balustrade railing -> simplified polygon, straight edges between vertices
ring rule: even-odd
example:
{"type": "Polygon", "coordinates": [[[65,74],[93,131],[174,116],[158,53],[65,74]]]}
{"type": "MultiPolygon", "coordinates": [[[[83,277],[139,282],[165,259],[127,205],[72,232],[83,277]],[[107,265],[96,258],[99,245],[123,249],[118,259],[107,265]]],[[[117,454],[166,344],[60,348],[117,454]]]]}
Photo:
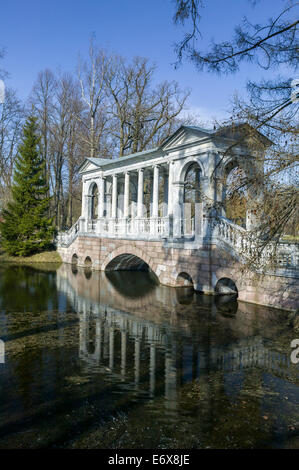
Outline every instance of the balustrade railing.
{"type": "Polygon", "coordinates": [[[123,237],[140,236],[150,238],[163,238],[169,236],[169,217],[158,217],[156,218],[105,218],[97,220],[88,220],[86,224],[86,231],[89,233],[94,233],[99,236],[123,237]]]}
{"type": "Polygon", "coordinates": [[[79,226],[79,220],[77,220],[69,230],[62,232],[58,232],[57,238],[56,240],[58,244],[64,245],[68,245],[72,243],[78,234],[79,232],[80,227],[79,226]]]}
{"type": "MultiPolygon", "coordinates": [[[[158,217],[154,218],[104,218],[96,220],[87,220],[80,218],[67,232],[59,232],[56,241],[59,246],[69,246],[75,239],[79,232],[94,234],[94,236],[128,238],[138,237],[150,240],[172,238],[193,239],[195,232],[195,219],[180,219],[175,222],[175,226],[179,228],[178,233],[172,224],[172,218],[168,217],[158,217]]],[[[249,257],[259,252],[259,248],[258,241],[253,238],[252,234],[242,227],[235,224],[225,217],[219,216],[210,220],[206,219],[207,227],[212,223],[211,227],[212,238],[225,243],[230,246],[237,255],[244,259],[249,257]]],[[[263,249],[259,255],[258,262],[261,266],[268,264],[272,259],[276,268],[291,269],[298,267],[299,261],[299,244],[282,241],[276,244],[270,243],[263,249]]],[[[203,234],[207,231],[205,228],[203,234]]]]}
{"type": "MultiPolygon", "coordinates": [[[[219,217],[216,227],[216,236],[222,241],[223,241],[232,247],[236,253],[246,258],[260,252],[258,240],[254,239],[252,234],[242,227],[235,224],[224,217],[219,217]]],[[[259,255],[259,261],[260,265],[265,265],[272,261],[276,268],[294,268],[298,267],[299,261],[299,244],[282,241],[277,243],[270,243],[263,249],[259,255]]]]}
{"type": "Polygon", "coordinates": [[[181,219],[181,231],[182,235],[187,237],[194,236],[195,232],[195,221],[194,217],[192,218],[185,218],[181,219]]]}

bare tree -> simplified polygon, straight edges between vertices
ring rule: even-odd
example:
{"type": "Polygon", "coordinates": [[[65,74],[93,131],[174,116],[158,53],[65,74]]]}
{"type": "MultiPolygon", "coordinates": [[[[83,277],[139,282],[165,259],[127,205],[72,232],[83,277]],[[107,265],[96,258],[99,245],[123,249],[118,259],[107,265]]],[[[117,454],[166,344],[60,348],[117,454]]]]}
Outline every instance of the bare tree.
{"type": "Polygon", "coordinates": [[[40,132],[40,137],[41,152],[45,165],[45,175],[49,188],[51,187],[51,160],[49,152],[50,148],[51,130],[53,121],[55,92],[57,84],[56,79],[52,71],[47,68],[39,73],[36,82],[33,87],[29,101],[29,107],[31,104],[32,111],[37,118],[40,132]]]}
{"type": "Polygon", "coordinates": [[[68,136],[66,144],[67,177],[66,205],[65,220],[66,226],[71,226],[74,221],[74,217],[78,218],[81,210],[81,188],[80,179],[77,170],[85,157],[84,151],[81,145],[80,135],[82,135],[81,130],[81,118],[84,108],[80,94],[80,89],[77,82],[73,80],[70,84],[71,92],[69,107],[69,115],[68,136]]]}
{"type": "Polygon", "coordinates": [[[122,156],[129,152],[134,153],[157,145],[171,134],[176,123],[176,119],[183,109],[190,92],[186,90],[181,92],[177,83],[164,82],[153,88],[152,83],[155,66],[149,64],[147,59],[137,57],[133,59],[132,63],[127,64],[123,58],[115,57],[113,65],[106,77],[105,82],[112,100],[112,104],[109,110],[115,124],[111,126],[111,134],[115,137],[119,151],[119,155],[122,156]]]}
{"type": "Polygon", "coordinates": [[[86,109],[86,114],[85,119],[80,118],[82,126],[84,130],[82,134],[82,139],[86,144],[88,149],[88,153],[91,158],[99,156],[100,147],[105,147],[103,141],[106,137],[107,113],[106,114],[107,104],[107,97],[105,85],[105,77],[109,69],[111,59],[103,50],[96,46],[93,37],[90,42],[88,59],[85,61],[79,60],[78,75],[81,91],[81,97],[86,109]]]}
{"type": "Polygon", "coordinates": [[[51,130],[50,152],[51,170],[50,175],[53,197],[54,209],[56,226],[61,227],[64,210],[63,185],[63,172],[67,156],[67,143],[69,136],[72,113],[71,107],[73,92],[73,84],[72,79],[69,75],[64,75],[56,80],[56,84],[54,108],[51,130]]]}
{"type": "Polygon", "coordinates": [[[15,91],[9,88],[6,89],[5,102],[0,107],[0,206],[1,210],[6,204],[10,197],[10,189],[12,181],[15,160],[16,158],[21,135],[24,115],[23,105],[17,97],[15,91]]]}
{"type": "MultiPolygon", "coordinates": [[[[260,171],[245,177],[240,173],[236,173],[234,188],[229,194],[230,202],[236,204],[244,200],[244,190],[260,196],[246,201],[256,218],[253,236],[261,245],[256,253],[258,257],[270,241],[277,241],[292,228],[298,227],[298,145],[297,141],[298,125],[298,103],[291,98],[292,70],[296,69],[298,58],[298,39],[297,34],[298,20],[295,14],[298,2],[281,0],[281,12],[276,17],[257,25],[252,24],[245,18],[242,25],[237,26],[231,39],[220,43],[213,43],[209,50],[205,51],[200,50],[196,41],[200,34],[200,10],[204,3],[199,0],[176,0],[176,9],[174,21],[189,26],[189,31],[177,46],[178,57],[180,62],[184,56],[191,60],[199,71],[215,72],[219,74],[238,72],[242,62],[250,62],[265,70],[282,64],[289,75],[284,77],[279,76],[271,80],[262,80],[260,84],[249,80],[247,87],[249,95],[248,101],[235,97],[230,121],[219,125],[219,133],[228,128],[235,128],[235,141],[233,146],[244,143],[248,144],[248,152],[256,156],[260,161],[257,167],[260,171]],[[256,139],[259,131],[269,139],[267,149],[265,149],[263,139],[256,139]]],[[[230,153],[233,147],[229,145],[222,160],[230,153]]]]}
{"type": "Polygon", "coordinates": [[[295,16],[296,12],[295,8],[299,2],[281,0],[282,6],[280,14],[262,24],[253,24],[245,17],[242,25],[238,25],[231,40],[218,43],[213,42],[209,51],[202,51],[197,48],[196,40],[200,35],[200,9],[205,3],[201,0],[175,0],[176,8],[173,22],[189,26],[189,30],[181,42],[176,47],[179,60],[185,55],[192,61],[199,70],[205,70],[214,72],[225,73],[235,72],[239,70],[241,62],[246,61],[267,69],[273,66],[287,63],[296,68],[298,59],[298,41],[296,34],[299,21],[295,16]]]}

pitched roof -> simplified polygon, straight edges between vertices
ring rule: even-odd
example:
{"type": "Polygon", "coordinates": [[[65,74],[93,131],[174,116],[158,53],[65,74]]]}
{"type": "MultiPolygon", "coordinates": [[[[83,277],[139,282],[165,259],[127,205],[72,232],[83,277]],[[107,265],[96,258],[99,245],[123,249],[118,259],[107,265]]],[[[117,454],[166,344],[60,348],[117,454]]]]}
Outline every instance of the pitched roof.
{"type": "Polygon", "coordinates": [[[87,160],[100,168],[110,165],[114,166],[115,164],[119,164],[135,158],[138,159],[143,156],[153,154],[164,149],[167,144],[173,139],[183,130],[190,130],[203,136],[212,136],[233,139],[243,138],[250,132],[265,144],[270,145],[273,143],[266,137],[247,123],[243,123],[239,124],[234,124],[218,128],[217,130],[213,129],[207,129],[197,126],[193,126],[181,125],[176,131],[163,141],[161,145],[152,149],[143,151],[120,157],[110,159],[104,158],[86,158],[79,168],[79,172],[87,160]]]}

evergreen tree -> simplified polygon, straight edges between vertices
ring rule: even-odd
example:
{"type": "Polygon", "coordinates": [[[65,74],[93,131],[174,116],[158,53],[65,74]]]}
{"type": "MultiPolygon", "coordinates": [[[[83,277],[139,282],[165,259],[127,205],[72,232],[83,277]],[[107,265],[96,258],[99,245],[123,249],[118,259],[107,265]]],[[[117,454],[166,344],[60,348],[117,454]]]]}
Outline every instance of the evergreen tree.
{"type": "Polygon", "coordinates": [[[45,176],[44,163],[39,153],[38,147],[39,141],[37,130],[36,118],[32,116],[27,119],[24,128],[22,142],[19,148],[18,157],[17,157],[12,190],[12,202],[8,203],[8,208],[3,213],[4,221],[0,223],[3,249],[10,255],[21,256],[26,256],[41,251],[49,246],[52,240],[54,231],[53,227],[52,220],[47,217],[49,206],[48,187],[46,183],[45,176]]]}

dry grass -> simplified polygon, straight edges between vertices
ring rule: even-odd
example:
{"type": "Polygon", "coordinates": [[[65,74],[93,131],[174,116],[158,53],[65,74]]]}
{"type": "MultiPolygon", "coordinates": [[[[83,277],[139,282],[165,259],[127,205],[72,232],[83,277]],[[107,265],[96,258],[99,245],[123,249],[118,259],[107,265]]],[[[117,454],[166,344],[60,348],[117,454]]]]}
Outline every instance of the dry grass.
{"type": "Polygon", "coordinates": [[[60,256],[58,252],[54,250],[38,253],[31,256],[24,257],[20,257],[10,256],[6,254],[0,250],[0,263],[28,264],[29,263],[61,263],[62,261],[60,256]]]}

